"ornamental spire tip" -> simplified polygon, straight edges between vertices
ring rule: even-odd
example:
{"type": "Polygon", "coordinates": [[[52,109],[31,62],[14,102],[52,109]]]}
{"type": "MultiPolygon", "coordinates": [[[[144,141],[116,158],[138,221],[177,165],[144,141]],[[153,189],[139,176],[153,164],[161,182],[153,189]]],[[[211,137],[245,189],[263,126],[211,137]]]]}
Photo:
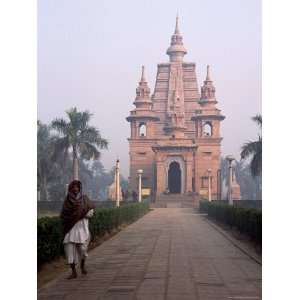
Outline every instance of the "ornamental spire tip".
{"type": "Polygon", "coordinates": [[[142,65],[142,69],[141,82],[145,82],[146,81],[145,78],[145,67],[146,66],[142,65]]]}
{"type": "Polygon", "coordinates": [[[176,20],[176,24],[174,34],[180,34],[179,29],[179,24],[178,26],[179,20],[178,22],[179,19],[178,14],[177,12],[176,20]]]}
{"type": "Polygon", "coordinates": [[[207,70],[206,81],[211,81],[210,76],[210,67],[211,66],[207,65],[207,70]]]}

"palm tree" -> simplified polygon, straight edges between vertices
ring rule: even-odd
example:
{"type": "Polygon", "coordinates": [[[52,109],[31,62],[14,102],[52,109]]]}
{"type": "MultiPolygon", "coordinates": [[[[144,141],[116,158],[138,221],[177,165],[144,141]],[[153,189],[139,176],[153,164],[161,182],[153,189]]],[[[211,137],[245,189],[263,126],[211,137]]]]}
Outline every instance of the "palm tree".
{"type": "Polygon", "coordinates": [[[89,111],[79,112],[76,107],[66,111],[69,120],[67,121],[61,118],[57,118],[51,122],[52,128],[58,132],[59,136],[56,140],[53,158],[55,160],[62,153],[66,159],[71,148],[72,153],[73,165],[73,179],[78,181],[78,160],[79,154],[82,159],[88,160],[92,159],[96,160],[101,156],[98,148],[103,149],[103,148],[107,149],[108,141],[102,137],[98,129],[88,124],[92,115],[89,111]]]}
{"type": "MultiPolygon", "coordinates": [[[[242,146],[241,159],[243,160],[249,158],[251,159],[250,164],[251,173],[253,177],[260,176],[262,171],[262,138],[260,134],[258,136],[258,140],[256,141],[250,141],[246,143],[242,146]]],[[[259,114],[251,118],[255,122],[256,122],[260,129],[262,128],[262,116],[259,114]]]]}

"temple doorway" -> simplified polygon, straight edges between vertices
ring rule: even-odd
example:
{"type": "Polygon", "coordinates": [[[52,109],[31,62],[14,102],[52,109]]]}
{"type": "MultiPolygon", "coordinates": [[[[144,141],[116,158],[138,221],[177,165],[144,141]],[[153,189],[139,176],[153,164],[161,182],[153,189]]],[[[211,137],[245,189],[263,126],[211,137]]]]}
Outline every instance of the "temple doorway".
{"type": "Polygon", "coordinates": [[[181,171],[180,166],[178,162],[173,161],[169,166],[168,175],[168,188],[170,193],[181,193],[181,171]]]}

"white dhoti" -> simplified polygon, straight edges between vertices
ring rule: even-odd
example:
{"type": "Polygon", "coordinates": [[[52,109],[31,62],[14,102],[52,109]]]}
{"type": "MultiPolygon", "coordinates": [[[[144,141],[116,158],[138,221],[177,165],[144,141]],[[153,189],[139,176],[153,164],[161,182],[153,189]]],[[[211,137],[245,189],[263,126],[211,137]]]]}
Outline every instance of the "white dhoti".
{"type": "Polygon", "coordinates": [[[93,210],[91,210],[87,213],[86,217],[78,221],[68,233],[66,234],[63,242],[64,246],[65,253],[67,260],[67,264],[77,264],[83,259],[88,258],[88,247],[90,240],[90,234],[88,226],[89,219],[87,219],[93,215],[93,210]]]}

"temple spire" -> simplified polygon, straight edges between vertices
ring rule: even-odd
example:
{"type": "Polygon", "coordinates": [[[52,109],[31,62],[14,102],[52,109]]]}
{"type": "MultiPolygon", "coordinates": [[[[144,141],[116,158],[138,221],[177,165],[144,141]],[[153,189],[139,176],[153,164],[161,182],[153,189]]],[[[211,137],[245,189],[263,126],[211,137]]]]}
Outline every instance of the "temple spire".
{"type": "Polygon", "coordinates": [[[176,20],[176,24],[174,34],[180,34],[179,29],[178,21],[179,17],[178,19],[178,14],[177,12],[176,20]]]}
{"type": "Polygon", "coordinates": [[[207,70],[206,81],[211,81],[210,74],[210,67],[211,66],[207,65],[207,70]]]}
{"type": "Polygon", "coordinates": [[[134,103],[136,105],[137,109],[151,109],[152,101],[151,103],[150,94],[150,89],[145,78],[145,68],[146,67],[142,66],[142,72],[140,81],[137,88],[136,89],[136,97],[134,103]]]}
{"type": "Polygon", "coordinates": [[[167,49],[167,53],[170,57],[170,61],[173,62],[181,62],[183,59],[183,57],[187,52],[183,44],[182,40],[183,38],[179,31],[178,19],[178,15],[177,14],[176,21],[175,29],[174,33],[171,38],[171,44],[169,48],[167,49]]]}
{"type": "Polygon", "coordinates": [[[145,68],[143,64],[142,69],[141,82],[146,82],[145,75],[145,71],[144,73],[145,68]]]}
{"type": "Polygon", "coordinates": [[[201,96],[200,101],[203,102],[215,102],[216,104],[215,92],[215,88],[211,79],[210,72],[210,67],[211,66],[207,65],[207,71],[206,78],[202,87],[201,88],[201,96]]]}

